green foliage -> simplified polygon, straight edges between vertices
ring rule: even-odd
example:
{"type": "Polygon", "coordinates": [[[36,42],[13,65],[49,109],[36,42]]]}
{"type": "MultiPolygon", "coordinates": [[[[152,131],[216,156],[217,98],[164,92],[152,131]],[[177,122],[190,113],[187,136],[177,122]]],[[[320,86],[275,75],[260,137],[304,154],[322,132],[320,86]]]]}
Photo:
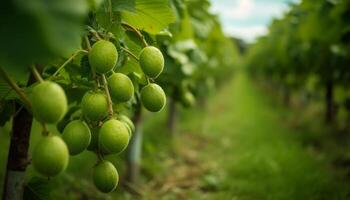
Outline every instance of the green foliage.
{"type": "MultiPolygon", "coordinates": [[[[136,110],[142,105],[154,113],[162,110],[166,103],[166,94],[180,102],[182,98],[176,98],[177,91],[185,85],[189,92],[184,95],[185,105],[191,105],[195,103],[194,99],[201,95],[206,96],[210,84],[232,71],[232,55],[236,55],[234,46],[224,35],[216,17],[209,13],[209,1],[157,0],[79,0],[75,1],[61,0],[36,0],[30,1],[14,0],[3,3],[4,9],[0,22],[4,28],[0,30],[0,66],[10,77],[0,78],[0,125],[2,126],[18,112],[15,102],[22,104],[23,96],[29,95],[32,107],[28,104],[24,108],[33,113],[35,119],[41,122],[44,136],[48,133],[46,123],[55,124],[59,132],[63,132],[64,141],[57,136],[47,135],[37,144],[33,153],[33,167],[44,176],[55,176],[65,169],[68,161],[68,148],[71,155],[82,153],[86,148],[94,153],[99,159],[104,160],[105,154],[119,153],[126,148],[136,127],[127,115],[133,118],[136,110]],[[34,75],[38,82],[43,78],[44,82],[31,84],[35,68],[41,73],[34,75]]],[[[102,192],[109,192],[115,189],[118,181],[118,175],[116,169],[105,161],[101,161],[95,169],[94,183],[102,192]]],[[[41,181],[34,181],[32,189],[37,191],[26,191],[29,199],[36,194],[41,194],[41,181]]],[[[38,199],[48,199],[44,193],[38,199]]]]}

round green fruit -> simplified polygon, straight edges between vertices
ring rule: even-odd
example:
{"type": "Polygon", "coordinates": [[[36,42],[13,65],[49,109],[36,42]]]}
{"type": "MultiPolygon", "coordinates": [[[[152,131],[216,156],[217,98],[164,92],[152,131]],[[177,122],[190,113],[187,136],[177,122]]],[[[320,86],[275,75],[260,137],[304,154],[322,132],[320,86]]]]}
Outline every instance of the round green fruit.
{"type": "Polygon", "coordinates": [[[61,86],[53,82],[45,81],[38,84],[33,88],[31,97],[32,107],[33,114],[38,121],[48,123],[56,123],[62,119],[67,111],[67,99],[64,91],[61,86]]]}
{"type": "Polygon", "coordinates": [[[109,89],[112,99],[118,102],[125,102],[130,100],[131,99],[134,92],[134,89],[133,84],[129,77],[121,73],[113,73],[108,79],[108,83],[109,89]]]}
{"type": "Polygon", "coordinates": [[[142,50],[139,57],[139,62],[142,69],[144,73],[148,76],[152,78],[155,78],[159,76],[163,70],[164,66],[164,59],[163,55],[159,49],[155,47],[151,46],[149,46],[142,49],[142,50]]]}
{"type": "Polygon", "coordinates": [[[81,104],[81,107],[83,115],[88,119],[94,121],[98,121],[102,119],[107,116],[108,112],[108,103],[107,98],[104,93],[100,92],[96,92],[90,91],[83,96],[81,104]]]}
{"type": "Polygon", "coordinates": [[[152,83],[144,87],[141,91],[141,99],[142,103],[146,109],[152,112],[157,112],[161,110],[165,106],[166,102],[166,96],[163,90],[159,85],[152,83]]]}
{"type": "Polygon", "coordinates": [[[122,115],[122,114],[118,116],[118,120],[119,120],[124,123],[125,123],[125,124],[127,127],[130,134],[130,137],[135,130],[135,127],[133,123],[130,118],[129,119],[126,115],[122,115]]]}
{"type": "Polygon", "coordinates": [[[117,62],[118,57],[118,53],[116,48],[114,44],[111,42],[104,40],[100,40],[93,45],[89,53],[89,61],[90,65],[94,68],[97,73],[103,74],[113,69],[117,62]]]}
{"type": "Polygon", "coordinates": [[[192,107],[195,103],[196,101],[194,96],[191,92],[187,91],[188,92],[184,92],[181,97],[181,102],[184,107],[192,107]]]}
{"type": "Polygon", "coordinates": [[[32,163],[35,170],[44,176],[48,177],[52,177],[57,175],[66,169],[69,159],[69,152],[66,144],[60,137],[56,136],[46,136],[41,139],[35,148],[32,157],[32,163]]]}
{"type": "Polygon", "coordinates": [[[93,180],[94,184],[101,192],[108,193],[113,191],[117,187],[119,179],[119,177],[118,173],[116,169],[112,163],[108,161],[102,161],[95,166],[93,170],[93,180]]]}
{"type": "Polygon", "coordinates": [[[63,135],[62,137],[68,147],[70,155],[76,155],[80,153],[86,149],[90,143],[91,139],[91,133],[89,128],[87,124],[84,122],[80,120],[74,120],[67,125],[63,131],[63,135]]]}
{"type": "Polygon", "coordinates": [[[99,143],[99,147],[102,152],[108,154],[116,154],[122,152],[127,146],[129,142],[129,133],[125,124],[122,122],[118,120],[114,119],[109,120],[103,124],[99,132],[99,137],[98,139],[99,143]]]}
{"type": "Polygon", "coordinates": [[[98,141],[99,131],[100,127],[94,127],[93,129],[92,127],[91,134],[91,140],[89,146],[88,145],[87,150],[91,151],[95,151],[98,150],[98,141]]]}

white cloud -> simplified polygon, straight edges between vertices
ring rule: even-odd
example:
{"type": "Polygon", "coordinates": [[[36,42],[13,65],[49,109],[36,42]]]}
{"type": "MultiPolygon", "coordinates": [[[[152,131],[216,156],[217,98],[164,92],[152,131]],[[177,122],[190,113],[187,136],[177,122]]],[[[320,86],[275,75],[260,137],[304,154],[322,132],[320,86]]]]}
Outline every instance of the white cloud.
{"type": "Polygon", "coordinates": [[[224,26],[224,32],[229,35],[232,36],[241,38],[248,42],[252,42],[254,41],[256,37],[266,34],[268,31],[266,26],[262,25],[258,25],[254,26],[239,27],[231,26],[224,26]]]}
{"type": "MultiPolygon", "coordinates": [[[[218,14],[220,19],[223,24],[224,31],[229,35],[239,37],[248,41],[253,41],[255,37],[267,33],[267,26],[272,17],[280,17],[285,12],[289,5],[281,1],[274,1],[246,0],[212,0],[212,12],[218,14]]],[[[299,1],[297,0],[290,0],[293,1],[299,1]]]]}

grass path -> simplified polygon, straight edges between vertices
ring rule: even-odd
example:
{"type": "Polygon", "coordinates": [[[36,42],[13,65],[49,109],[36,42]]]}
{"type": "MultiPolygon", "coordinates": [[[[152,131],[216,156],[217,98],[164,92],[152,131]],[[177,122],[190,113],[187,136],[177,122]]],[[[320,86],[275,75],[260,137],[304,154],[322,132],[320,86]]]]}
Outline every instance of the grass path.
{"type": "MultiPolygon", "coordinates": [[[[264,95],[263,91],[257,90],[243,73],[242,73],[237,75],[231,83],[223,88],[219,94],[214,97],[208,102],[209,106],[204,118],[202,112],[192,112],[183,118],[181,124],[181,130],[182,134],[179,138],[183,150],[181,154],[184,158],[192,156],[193,165],[188,165],[188,171],[201,169],[203,173],[197,174],[200,183],[192,187],[183,189],[184,194],[188,199],[249,200],[334,200],[347,199],[345,188],[341,183],[336,181],[326,163],[312,155],[303,148],[295,136],[295,131],[288,128],[281,118],[282,109],[275,105],[264,95]],[[200,135],[190,133],[199,131],[196,121],[204,124],[200,135]],[[198,139],[204,140],[203,145],[198,145],[198,139]],[[190,138],[192,134],[196,139],[190,138]]],[[[166,171],[175,174],[180,168],[179,166],[166,171]]],[[[176,175],[186,174],[186,170],[176,175]]],[[[191,176],[188,180],[194,180],[191,176]]]]}

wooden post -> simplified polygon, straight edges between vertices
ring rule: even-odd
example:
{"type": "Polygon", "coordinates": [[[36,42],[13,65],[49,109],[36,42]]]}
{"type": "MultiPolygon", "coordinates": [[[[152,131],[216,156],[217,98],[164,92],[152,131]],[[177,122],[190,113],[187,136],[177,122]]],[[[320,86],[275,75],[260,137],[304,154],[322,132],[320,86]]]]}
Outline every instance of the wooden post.
{"type": "MultiPolygon", "coordinates": [[[[17,103],[16,104],[16,109],[18,112],[13,120],[11,138],[6,170],[3,193],[3,200],[22,200],[23,198],[24,181],[25,175],[25,171],[30,162],[28,155],[30,135],[32,124],[33,119],[32,114],[27,111],[24,107],[17,103]]],[[[31,75],[28,82],[28,86],[35,82],[35,79],[33,75],[31,75]]]]}
{"type": "Polygon", "coordinates": [[[140,170],[141,159],[142,149],[142,141],[143,131],[142,122],[141,111],[141,107],[139,106],[136,111],[133,121],[135,125],[135,131],[133,134],[127,150],[127,166],[126,179],[130,184],[134,184],[138,182],[139,178],[140,170]]]}

